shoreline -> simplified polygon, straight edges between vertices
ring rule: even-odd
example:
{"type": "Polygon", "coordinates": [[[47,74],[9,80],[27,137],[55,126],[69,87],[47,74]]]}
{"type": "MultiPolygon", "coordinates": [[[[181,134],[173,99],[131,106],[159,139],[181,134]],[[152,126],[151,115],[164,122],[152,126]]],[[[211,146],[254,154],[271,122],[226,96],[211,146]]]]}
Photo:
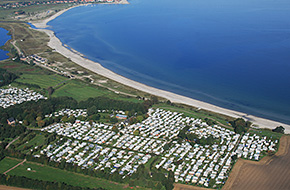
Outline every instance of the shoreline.
{"type": "MultiPolygon", "coordinates": [[[[285,129],[285,133],[290,133],[290,125],[275,121],[258,117],[244,113],[220,107],[204,102],[163,90],[155,88],[127,78],[115,73],[108,69],[104,68],[101,64],[88,59],[81,56],[75,52],[73,52],[65,47],[63,43],[57,38],[52,30],[46,29],[42,29],[48,27],[47,23],[52,20],[56,18],[65,12],[73,8],[85,5],[77,5],[63,10],[48,18],[40,21],[30,22],[37,28],[43,28],[41,29],[35,29],[44,32],[49,36],[50,40],[48,43],[48,46],[64,56],[70,59],[75,63],[97,74],[122,84],[144,92],[160,97],[167,99],[174,103],[179,103],[184,104],[198,108],[230,116],[234,118],[238,118],[240,117],[250,121],[261,128],[266,128],[273,129],[277,127],[282,125],[285,129]]],[[[123,0],[116,4],[128,4],[127,0],[123,0]]]]}

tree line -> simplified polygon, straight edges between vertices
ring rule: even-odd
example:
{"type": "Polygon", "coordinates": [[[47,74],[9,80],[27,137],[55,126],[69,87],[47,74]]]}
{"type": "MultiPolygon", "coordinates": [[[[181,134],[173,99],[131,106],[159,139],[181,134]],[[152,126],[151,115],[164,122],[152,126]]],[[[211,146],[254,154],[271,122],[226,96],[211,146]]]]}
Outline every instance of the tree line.
{"type": "Polygon", "coordinates": [[[13,186],[26,188],[35,189],[57,190],[106,190],[103,188],[92,188],[84,187],[74,186],[61,182],[56,182],[46,181],[35,179],[33,179],[22,176],[8,175],[0,174],[0,184],[8,186],[13,186]]]}
{"type": "Polygon", "coordinates": [[[144,114],[147,112],[149,104],[129,102],[127,101],[111,99],[106,97],[102,97],[90,98],[87,100],[78,102],[70,97],[57,97],[55,98],[50,98],[46,100],[41,100],[37,102],[31,101],[9,107],[5,109],[1,107],[0,110],[0,123],[5,124],[8,118],[12,117],[20,121],[25,121],[24,125],[28,126],[37,127],[37,126],[42,127],[50,124],[54,122],[58,122],[61,118],[51,119],[45,119],[45,115],[47,115],[59,110],[66,108],[75,109],[79,108],[84,109],[88,109],[88,115],[90,116],[95,114],[97,118],[97,110],[124,110],[129,112],[129,115],[133,115],[136,113],[144,114]]]}
{"type": "Polygon", "coordinates": [[[14,138],[22,134],[26,131],[26,127],[22,126],[14,127],[12,127],[8,125],[7,124],[3,125],[0,124],[0,141],[2,141],[6,139],[7,138],[14,138]]]}
{"type": "Polygon", "coordinates": [[[10,84],[12,82],[17,78],[19,77],[13,73],[10,72],[5,69],[1,68],[0,69],[0,87],[6,85],[10,84]]]}
{"type": "Polygon", "coordinates": [[[217,140],[212,135],[208,135],[208,137],[207,138],[203,137],[200,138],[197,134],[193,133],[190,133],[189,130],[190,127],[188,126],[186,126],[179,132],[178,137],[177,135],[179,141],[185,140],[189,142],[193,147],[195,143],[196,144],[199,144],[203,146],[206,145],[213,145],[217,140]]]}

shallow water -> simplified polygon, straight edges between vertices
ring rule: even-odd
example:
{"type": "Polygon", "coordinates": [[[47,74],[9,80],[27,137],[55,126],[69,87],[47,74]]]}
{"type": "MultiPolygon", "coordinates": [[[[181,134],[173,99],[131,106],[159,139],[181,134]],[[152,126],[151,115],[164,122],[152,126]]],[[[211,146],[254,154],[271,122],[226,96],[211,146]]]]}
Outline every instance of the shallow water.
{"type": "Polygon", "coordinates": [[[99,62],[105,67],[128,78],[156,87],[227,108],[283,122],[290,123],[290,4],[288,0],[202,0],[185,0],[181,2],[174,0],[145,0],[131,0],[129,5],[99,5],[91,7],[79,7],[68,11],[49,23],[61,41],[95,61],[99,62]]]}

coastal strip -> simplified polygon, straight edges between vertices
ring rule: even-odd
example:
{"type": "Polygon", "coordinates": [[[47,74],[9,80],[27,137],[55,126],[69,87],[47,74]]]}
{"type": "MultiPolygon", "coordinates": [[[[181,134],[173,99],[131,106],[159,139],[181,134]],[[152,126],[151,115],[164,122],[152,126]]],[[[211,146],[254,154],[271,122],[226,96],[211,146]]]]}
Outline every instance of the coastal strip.
{"type": "MultiPolygon", "coordinates": [[[[48,29],[36,29],[44,32],[49,36],[50,40],[47,45],[64,56],[70,59],[77,64],[97,74],[118,82],[125,85],[144,92],[167,99],[171,101],[171,102],[184,104],[198,108],[230,116],[236,118],[243,118],[250,121],[261,128],[266,128],[273,129],[278,126],[282,125],[285,129],[285,133],[290,133],[290,125],[275,121],[258,117],[244,113],[220,107],[204,102],[170,92],[152,87],[132,80],[115,73],[110,70],[105,68],[100,64],[88,59],[81,56],[77,53],[72,51],[65,47],[61,41],[55,36],[54,32],[48,29]]],[[[73,7],[63,10],[48,18],[42,21],[32,22],[33,25],[38,28],[46,28],[48,22],[54,19],[73,7]]],[[[122,0],[123,5],[128,3],[126,0],[122,0]]]]}

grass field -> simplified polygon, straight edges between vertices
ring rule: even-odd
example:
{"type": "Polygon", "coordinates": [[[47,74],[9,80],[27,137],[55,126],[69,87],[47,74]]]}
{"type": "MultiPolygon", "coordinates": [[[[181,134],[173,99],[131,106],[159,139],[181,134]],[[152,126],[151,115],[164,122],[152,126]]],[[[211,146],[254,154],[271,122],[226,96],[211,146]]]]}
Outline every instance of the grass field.
{"type": "Polygon", "coordinates": [[[1,161],[0,162],[0,173],[4,173],[6,171],[19,163],[20,161],[12,159],[5,158],[1,161]]]}
{"type": "Polygon", "coordinates": [[[280,139],[283,135],[284,134],[272,132],[270,129],[250,129],[249,133],[250,132],[256,134],[260,136],[261,136],[265,137],[264,136],[274,139],[280,139]]]}
{"type": "MultiPolygon", "coordinates": [[[[106,180],[98,178],[91,177],[80,174],[75,173],[66,171],[43,165],[31,162],[25,162],[24,164],[19,166],[13,170],[7,173],[11,175],[24,176],[29,178],[42,180],[49,181],[63,182],[75,186],[88,187],[92,188],[101,187],[112,190],[129,189],[132,188],[124,188],[125,184],[120,184],[106,180]],[[31,168],[32,171],[27,171],[27,168],[31,168]]],[[[0,170],[2,173],[8,169],[12,167],[22,161],[22,160],[11,158],[5,157],[0,163],[0,170]]],[[[137,189],[142,189],[141,187],[137,189]]]]}
{"type": "Polygon", "coordinates": [[[101,88],[91,86],[79,81],[75,80],[71,80],[59,88],[57,88],[53,95],[53,97],[64,96],[68,96],[72,97],[78,101],[87,99],[91,97],[103,96],[104,95],[111,94],[113,93],[109,91],[104,89],[99,89],[101,88]]]}
{"type": "MultiPolygon", "coordinates": [[[[45,138],[43,135],[39,134],[37,134],[34,138],[29,141],[27,142],[29,143],[25,143],[17,147],[16,146],[16,150],[20,150],[23,153],[27,153],[31,150],[29,149],[36,147],[34,146],[38,146],[43,145],[45,138]],[[25,150],[24,146],[28,147],[31,146],[33,146],[27,150],[25,150]]],[[[15,145],[18,141],[19,143],[19,140],[14,143],[15,145]]]]}
{"type": "MultiPolygon", "coordinates": [[[[41,89],[32,89],[43,93],[43,89],[46,89],[49,87],[53,87],[55,90],[51,97],[68,96],[73,98],[78,101],[87,99],[91,97],[106,96],[113,99],[136,102],[143,102],[133,97],[127,97],[124,95],[119,95],[105,88],[89,84],[77,79],[70,79],[47,70],[37,66],[32,66],[23,63],[10,60],[5,60],[0,62],[0,68],[4,68],[10,71],[15,73],[20,76],[16,81],[10,84],[15,87],[25,88],[27,86],[15,82],[33,84],[40,85],[41,89]]],[[[46,90],[44,95],[48,95],[46,90]]]]}
{"type": "Polygon", "coordinates": [[[18,79],[16,79],[16,81],[24,83],[36,84],[40,86],[42,88],[54,87],[58,86],[58,84],[64,81],[68,80],[68,78],[64,77],[61,76],[56,74],[48,75],[40,75],[36,73],[34,74],[24,74],[18,79]]]}

